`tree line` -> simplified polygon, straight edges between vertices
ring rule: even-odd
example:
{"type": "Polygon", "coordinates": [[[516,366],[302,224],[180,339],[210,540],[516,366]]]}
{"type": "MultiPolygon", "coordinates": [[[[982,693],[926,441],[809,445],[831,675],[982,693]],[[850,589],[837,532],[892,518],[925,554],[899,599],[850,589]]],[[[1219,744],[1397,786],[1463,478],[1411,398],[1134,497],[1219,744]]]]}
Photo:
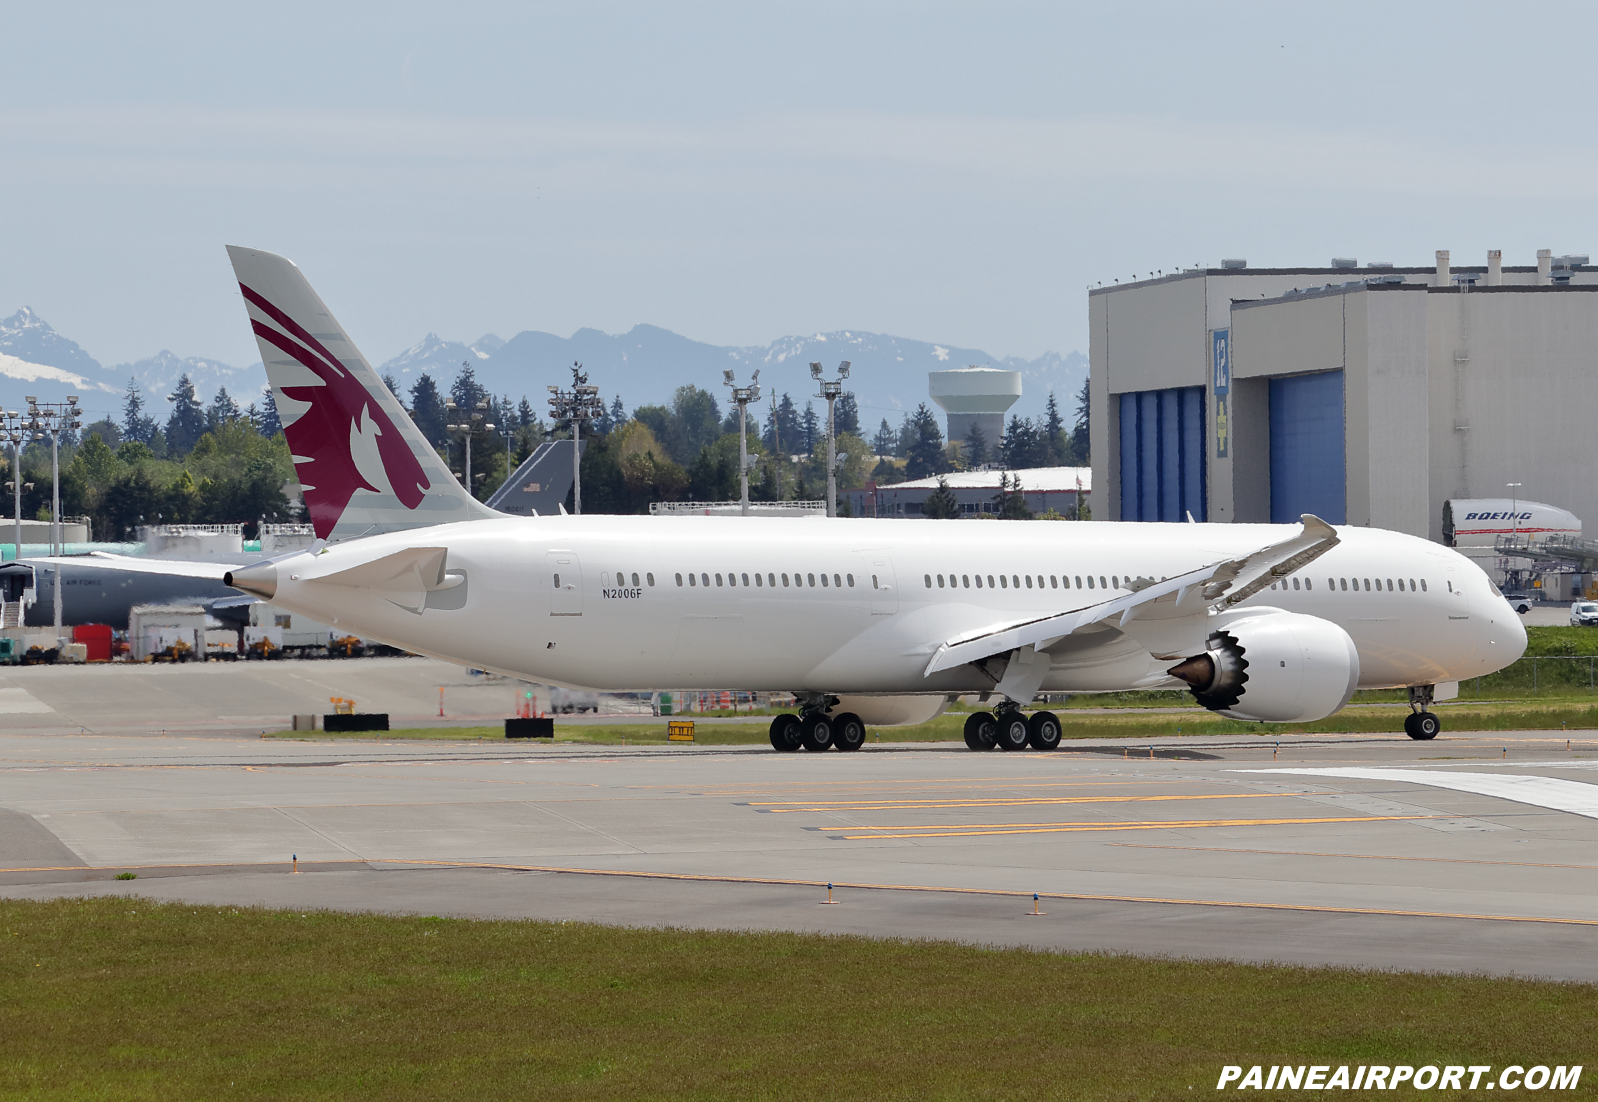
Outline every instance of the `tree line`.
{"type": "MultiPolygon", "coordinates": [[[[207,405],[186,373],[166,397],[167,416],[158,419],[135,380],[127,384],[121,420],[103,419],[61,439],[62,513],[90,518],[96,540],[129,540],[140,524],[285,522],[299,518],[293,467],[270,387],[244,407],[222,387],[207,405]]],[[[582,462],[585,512],[644,513],[653,501],[736,499],[740,493],[737,407],[692,384],[676,388],[669,403],[640,405],[629,415],[619,394],[582,433],[587,443],[582,462]]],[[[869,478],[887,484],[991,464],[1012,468],[1087,464],[1087,384],[1083,385],[1074,426],[1068,432],[1052,392],[1040,420],[1013,417],[1002,439],[991,446],[976,430],[963,441],[945,441],[937,415],[923,402],[894,429],[885,418],[871,440],[863,438],[856,395],[846,391],[834,410],[839,491],[860,488],[869,478]]],[[[424,372],[404,392],[390,375],[382,379],[447,465],[464,482],[465,438],[471,438],[473,495],[486,500],[543,441],[571,437],[570,423],[547,423],[526,396],[491,395],[466,361],[446,387],[424,372]]],[[[812,500],[825,494],[826,407],[773,393],[760,407],[748,409],[745,449],[752,455],[751,498],[757,501],[812,500]]],[[[22,449],[23,516],[49,517],[50,453],[48,441],[39,440],[22,449]]]]}

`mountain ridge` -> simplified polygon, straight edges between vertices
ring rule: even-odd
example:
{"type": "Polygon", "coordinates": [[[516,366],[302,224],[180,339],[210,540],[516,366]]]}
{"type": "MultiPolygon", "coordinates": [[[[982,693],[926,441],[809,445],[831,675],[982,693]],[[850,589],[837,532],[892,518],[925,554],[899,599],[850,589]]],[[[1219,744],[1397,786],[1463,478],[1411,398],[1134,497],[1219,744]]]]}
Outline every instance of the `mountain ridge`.
{"type": "MultiPolygon", "coordinates": [[[[1072,417],[1076,393],[1087,373],[1087,359],[1081,352],[1048,352],[1034,359],[992,356],[981,350],[857,330],[783,336],[763,346],[714,346],[644,322],[619,335],[584,326],[568,337],[527,329],[506,340],[488,332],[471,343],[447,340],[429,331],[421,341],[378,365],[379,374],[392,375],[404,398],[424,371],[446,388],[463,362],[471,365],[480,383],[493,394],[532,400],[541,414],[546,385],[570,385],[569,365],[580,361],[607,399],[620,395],[629,411],[641,405],[669,403],[676,387],[691,383],[711,392],[725,405],[722,371],[731,368],[745,385],[758,369],[766,397],[789,393],[802,405],[813,393],[807,364],[819,360],[830,377],[844,358],[853,363],[849,385],[860,405],[863,426],[873,428],[883,416],[893,423],[928,398],[926,372],[969,364],[1021,371],[1024,397],[1011,410],[1026,417],[1041,414],[1048,392],[1054,391],[1064,417],[1072,417]]],[[[25,385],[44,401],[59,400],[70,392],[84,392],[86,409],[111,409],[120,417],[121,397],[131,376],[145,393],[147,413],[159,417],[178,378],[187,372],[206,403],[224,386],[241,407],[258,400],[266,378],[260,362],[241,368],[201,357],[180,357],[166,348],[149,358],[105,367],[25,306],[0,323],[0,380],[25,385]]]]}

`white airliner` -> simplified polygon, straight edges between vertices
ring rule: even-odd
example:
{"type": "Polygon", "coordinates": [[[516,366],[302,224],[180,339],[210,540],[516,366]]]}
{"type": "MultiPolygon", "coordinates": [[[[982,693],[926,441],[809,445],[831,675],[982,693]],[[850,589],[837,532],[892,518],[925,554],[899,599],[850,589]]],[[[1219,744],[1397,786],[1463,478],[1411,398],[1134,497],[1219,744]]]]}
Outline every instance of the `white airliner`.
{"type": "Polygon", "coordinates": [[[410,651],[531,680],[599,690],[718,689],[793,691],[800,711],[774,719],[770,739],[777,750],[858,749],[869,724],[924,722],[960,694],[977,694],[993,708],[970,716],[965,737],[971,749],[1054,749],[1060,724],[1048,711],[1026,712],[1037,694],[1187,687],[1202,706],[1231,718],[1266,722],[1310,722],[1338,712],[1357,688],[1408,688],[1411,708],[1404,730],[1415,739],[1435,737],[1434,688],[1499,670],[1522,655],[1527,637],[1516,615],[1480,568],[1447,547],[1388,531],[1331,526],[1307,514],[1300,525],[1006,522],[619,516],[511,517],[492,511],[466,494],[291,261],[271,253],[229,248],[320,547],[230,571],[226,584],[289,609],[410,651]]]}

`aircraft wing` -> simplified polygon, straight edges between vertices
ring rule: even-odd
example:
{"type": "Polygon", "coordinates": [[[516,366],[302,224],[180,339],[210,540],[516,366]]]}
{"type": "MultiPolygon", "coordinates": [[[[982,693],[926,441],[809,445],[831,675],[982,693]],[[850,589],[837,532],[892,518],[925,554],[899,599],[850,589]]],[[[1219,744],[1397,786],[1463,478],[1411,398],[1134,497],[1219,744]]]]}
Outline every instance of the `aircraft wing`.
{"type": "Polygon", "coordinates": [[[1076,611],[991,625],[943,642],[934,652],[924,672],[924,676],[1029,646],[1037,652],[1084,628],[1114,618],[1124,627],[1133,619],[1172,619],[1232,607],[1279,579],[1297,571],[1340,542],[1333,528],[1318,518],[1305,513],[1301,533],[1290,539],[1258,550],[1240,558],[1220,561],[1167,580],[1137,579],[1131,583],[1134,591],[1076,611]]]}

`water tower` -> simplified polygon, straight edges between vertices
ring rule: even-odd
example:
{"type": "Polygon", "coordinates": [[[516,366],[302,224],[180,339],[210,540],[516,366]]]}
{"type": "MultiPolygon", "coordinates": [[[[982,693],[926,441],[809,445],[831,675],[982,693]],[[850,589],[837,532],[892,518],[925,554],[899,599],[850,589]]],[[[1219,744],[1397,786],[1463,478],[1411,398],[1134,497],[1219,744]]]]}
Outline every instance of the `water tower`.
{"type": "Polygon", "coordinates": [[[969,366],[964,368],[929,372],[929,395],[947,413],[947,432],[949,441],[963,441],[974,427],[979,428],[988,447],[995,448],[1003,438],[1005,412],[1022,396],[1021,372],[969,366]]]}

